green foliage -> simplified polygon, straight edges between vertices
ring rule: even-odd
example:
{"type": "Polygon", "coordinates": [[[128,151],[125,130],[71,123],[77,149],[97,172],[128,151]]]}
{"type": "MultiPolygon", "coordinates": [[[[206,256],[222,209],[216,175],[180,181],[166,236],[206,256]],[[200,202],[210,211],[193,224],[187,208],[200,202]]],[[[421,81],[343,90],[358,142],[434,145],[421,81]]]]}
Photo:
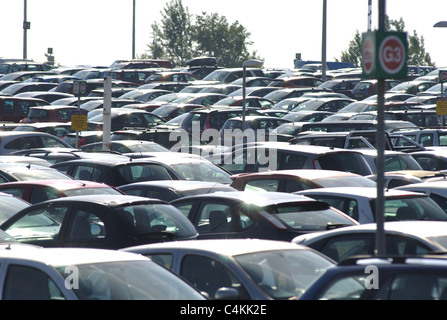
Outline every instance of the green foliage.
{"type": "MultiPolygon", "coordinates": [[[[361,65],[362,51],[362,38],[358,30],[356,30],[356,34],[354,35],[354,39],[350,41],[349,46],[347,50],[342,52],[340,60],[342,62],[348,62],[352,63],[355,67],[360,67],[361,65]]],[[[334,60],[338,61],[337,59],[334,60]]]]}
{"type": "Polygon", "coordinates": [[[171,0],[161,13],[162,17],[159,25],[155,23],[151,25],[152,31],[153,43],[148,45],[153,57],[160,59],[168,58],[175,64],[181,64],[193,56],[191,25],[191,16],[189,13],[187,8],[184,8],[181,0],[171,0]]]}
{"type": "Polygon", "coordinates": [[[148,45],[148,52],[140,57],[142,58],[149,57],[161,59],[168,59],[178,66],[182,66],[186,60],[199,56],[210,56],[215,57],[220,65],[228,67],[239,67],[247,59],[260,59],[256,56],[256,52],[248,53],[247,47],[253,44],[248,40],[250,33],[237,21],[230,24],[225,17],[214,13],[208,14],[204,12],[196,16],[189,14],[188,8],[184,8],[181,0],[171,0],[163,11],[161,22],[152,24],[152,43],[148,45]]]}
{"type": "MultiPolygon", "coordinates": [[[[417,35],[416,31],[413,31],[413,34],[408,34],[408,58],[407,65],[425,65],[436,66],[431,60],[430,55],[425,51],[424,38],[417,35]]],[[[342,51],[340,59],[343,62],[350,62],[359,67],[361,66],[362,52],[362,38],[357,29],[353,40],[350,41],[348,49],[346,51],[342,51]]],[[[402,18],[398,20],[390,20],[386,14],[385,19],[385,30],[392,31],[404,32],[405,28],[405,24],[402,18]]]]}

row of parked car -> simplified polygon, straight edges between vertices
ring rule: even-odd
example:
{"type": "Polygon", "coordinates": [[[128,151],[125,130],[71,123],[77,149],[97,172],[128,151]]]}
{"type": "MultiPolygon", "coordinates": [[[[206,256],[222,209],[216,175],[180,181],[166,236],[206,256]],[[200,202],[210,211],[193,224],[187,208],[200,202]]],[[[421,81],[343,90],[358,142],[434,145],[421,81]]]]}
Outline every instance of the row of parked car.
{"type": "MultiPolygon", "coordinates": [[[[326,83],[302,70],[255,70],[247,77],[246,108],[241,107],[241,70],[217,67],[211,58],[202,66],[188,66],[188,70],[210,75],[202,79],[174,81],[164,77],[188,72],[146,61],[137,69],[127,61],[117,61],[111,68],[64,70],[76,78],[99,84],[86,98],[71,97],[73,79],[59,77],[53,91],[40,91],[34,94],[55,94],[53,101],[30,107],[26,117],[3,123],[0,139],[0,224],[2,244],[0,251],[2,299],[153,299],[162,300],[231,299],[254,300],[283,299],[445,299],[445,246],[447,211],[445,174],[435,160],[428,160],[428,154],[442,155],[442,147],[429,145],[427,137],[415,138],[411,134],[432,130],[432,139],[443,145],[442,129],[427,129],[407,118],[391,118],[386,121],[387,130],[385,214],[386,257],[375,257],[375,224],[376,180],[375,120],[366,121],[329,118],[349,113],[318,110],[341,102],[359,116],[367,114],[351,106],[362,103],[374,109],[376,102],[366,102],[346,91],[342,96],[329,83],[348,84],[352,78],[359,84],[367,82],[334,72],[326,83]],[[106,147],[102,142],[103,72],[114,77],[111,142],[106,147]],[[250,129],[265,130],[266,135],[240,146],[224,130],[242,129],[242,112],[250,129]],[[89,131],[72,132],[69,108],[87,110],[89,131]],[[144,70],[150,72],[140,84],[122,81],[120,70],[144,70]],[[79,271],[79,286],[67,287],[66,282],[74,265],[79,271]],[[219,132],[222,144],[214,144],[205,138],[206,132],[219,132]],[[377,288],[365,283],[371,265],[379,271],[369,284],[381,283],[377,288]],[[187,144],[180,144],[172,135],[187,132],[187,144]],[[280,131],[289,124],[301,128],[296,132],[280,131]],[[145,99],[136,94],[148,89],[145,99]],[[61,92],[67,96],[61,99],[54,98],[61,92]],[[299,120],[288,118],[299,115],[304,117],[299,120]]],[[[427,113],[430,103],[387,102],[390,114],[396,114],[427,113]]],[[[0,99],[37,99],[14,94],[0,99]]],[[[33,83],[32,77],[19,83],[33,83]]]]}

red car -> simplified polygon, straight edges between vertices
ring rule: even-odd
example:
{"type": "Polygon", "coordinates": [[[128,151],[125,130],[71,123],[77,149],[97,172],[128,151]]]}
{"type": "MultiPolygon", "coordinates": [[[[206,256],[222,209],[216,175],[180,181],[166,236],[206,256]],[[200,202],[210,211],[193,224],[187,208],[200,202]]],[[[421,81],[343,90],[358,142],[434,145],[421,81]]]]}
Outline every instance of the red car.
{"type": "Polygon", "coordinates": [[[78,109],[78,106],[55,105],[48,105],[44,106],[29,107],[30,108],[26,117],[19,122],[23,123],[44,122],[70,122],[71,118],[72,112],[78,109]]]}
{"type": "Polygon", "coordinates": [[[123,195],[124,193],[108,185],[101,183],[89,181],[71,180],[44,180],[24,181],[4,183],[0,184],[0,192],[7,193],[33,204],[56,198],[79,195],[102,194],[123,195]]]}

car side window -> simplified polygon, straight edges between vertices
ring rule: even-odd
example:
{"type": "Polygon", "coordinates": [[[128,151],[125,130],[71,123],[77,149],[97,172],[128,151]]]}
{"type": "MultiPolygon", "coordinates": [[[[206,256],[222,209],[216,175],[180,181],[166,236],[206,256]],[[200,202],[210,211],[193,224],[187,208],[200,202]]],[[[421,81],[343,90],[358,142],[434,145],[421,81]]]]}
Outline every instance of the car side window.
{"type": "Polygon", "coordinates": [[[260,180],[255,180],[247,181],[245,185],[244,186],[244,191],[278,191],[279,183],[280,182],[276,179],[264,179],[260,180]]]}
{"type": "Polygon", "coordinates": [[[6,100],[6,101],[3,102],[2,111],[2,113],[14,113],[14,103],[15,102],[6,100]]]}
{"type": "Polygon", "coordinates": [[[214,203],[205,203],[201,208],[198,215],[197,220],[197,228],[199,233],[209,233],[224,232],[235,231],[233,228],[231,223],[232,219],[231,213],[230,206],[226,204],[214,203]]]}
{"type": "Polygon", "coordinates": [[[183,258],[180,273],[180,275],[184,278],[200,291],[206,292],[210,299],[213,299],[218,289],[224,287],[237,289],[241,299],[249,299],[249,297],[246,290],[242,284],[232,273],[227,267],[220,262],[214,259],[202,256],[194,255],[188,255],[183,258]]]}
{"type": "Polygon", "coordinates": [[[328,256],[334,260],[338,262],[345,259],[349,258],[351,256],[357,255],[372,254],[374,247],[374,234],[359,234],[357,235],[352,235],[340,236],[332,238],[325,243],[324,246],[319,249],[319,251],[328,256]]]}
{"type": "MultiPolygon", "coordinates": [[[[14,197],[23,198],[25,192],[25,188],[3,188],[5,189],[1,189],[1,192],[7,193],[13,195],[14,197]]],[[[5,181],[2,181],[2,177],[0,175],[0,182],[2,183],[5,181]]]]}
{"type": "Polygon", "coordinates": [[[174,205],[184,216],[188,218],[190,214],[191,210],[193,206],[193,203],[185,203],[187,204],[175,205],[174,205]]]}
{"type": "Polygon", "coordinates": [[[168,269],[171,269],[172,267],[173,258],[172,254],[168,253],[152,253],[154,254],[150,254],[144,255],[149,258],[153,261],[168,269]]]}
{"type": "Polygon", "coordinates": [[[92,179],[92,173],[94,169],[93,167],[85,166],[80,165],[80,166],[75,167],[72,174],[73,178],[80,180],[84,180],[91,181],[92,179]]]}
{"type": "Polygon", "coordinates": [[[58,192],[51,188],[33,188],[31,191],[29,202],[33,204],[36,203],[41,202],[46,200],[58,198],[58,192]]]}
{"type": "Polygon", "coordinates": [[[6,274],[5,285],[3,289],[3,300],[65,300],[65,298],[50,277],[42,271],[32,267],[17,265],[10,265],[6,274]]]}
{"type": "Polygon", "coordinates": [[[23,137],[25,138],[20,138],[13,140],[6,144],[5,145],[4,149],[16,149],[21,150],[26,149],[37,148],[41,147],[40,142],[40,140],[37,140],[36,137],[23,137]]]}
{"type": "Polygon", "coordinates": [[[299,169],[303,168],[307,158],[308,157],[296,154],[285,154],[284,156],[283,154],[283,159],[280,170],[281,169],[285,170],[288,169],[299,169]]]}
{"type": "Polygon", "coordinates": [[[150,190],[149,188],[144,195],[145,197],[158,199],[163,200],[169,202],[175,199],[175,198],[171,192],[155,190],[150,190]]]}
{"type": "Polygon", "coordinates": [[[104,221],[95,214],[91,212],[80,209],[73,212],[72,223],[70,226],[69,235],[70,239],[76,241],[92,241],[106,238],[106,230],[104,221]]]}
{"type": "Polygon", "coordinates": [[[411,273],[407,272],[405,273],[399,272],[395,277],[391,277],[378,292],[376,299],[381,299],[385,297],[390,300],[444,300],[446,296],[447,279],[445,276],[429,274],[422,275],[419,273],[411,273]]]}
{"type": "Polygon", "coordinates": [[[126,183],[141,181],[166,180],[171,180],[171,177],[168,172],[163,166],[155,164],[147,164],[143,165],[135,164],[137,165],[121,166],[119,167],[118,171],[123,178],[126,183]]]}
{"type": "Polygon", "coordinates": [[[56,139],[51,137],[40,137],[40,143],[39,147],[47,148],[62,147],[66,147],[56,139]]]}

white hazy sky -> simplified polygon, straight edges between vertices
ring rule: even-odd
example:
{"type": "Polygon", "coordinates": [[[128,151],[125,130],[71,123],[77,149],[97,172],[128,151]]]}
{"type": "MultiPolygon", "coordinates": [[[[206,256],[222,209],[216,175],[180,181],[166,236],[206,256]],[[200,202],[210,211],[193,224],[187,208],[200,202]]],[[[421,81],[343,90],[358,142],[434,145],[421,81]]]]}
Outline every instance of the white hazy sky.
{"type": "MultiPolygon", "coordinates": [[[[52,47],[57,65],[101,65],[108,66],[116,59],[130,59],[132,55],[132,12],[133,0],[27,0],[27,19],[31,24],[31,29],[27,33],[27,57],[36,61],[44,61],[47,48],[52,47]]],[[[183,0],[183,4],[193,16],[202,12],[217,13],[226,17],[229,23],[237,21],[251,33],[250,39],[253,43],[249,51],[255,50],[263,60],[265,67],[293,68],[293,61],[296,53],[301,53],[303,60],[321,60],[322,26],[322,0],[277,0],[273,1],[235,0],[183,0]]],[[[432,28],[436,22],[447,19],[447,0],[387,0],[386,5],[386,12],[391,19],[399,20],[402,16],[406,26],[406,31],[411,35],[415,29],[419,36],[423,36],[426,50],[438,67],[447,66],[447,28],[432,28]]],[[[340,57],[342,51],[347,49],[357,30],[361,33],[367,31],[368,0],[327,0],[327,62],[340,57]]],[[[23,58],[23,38],[24,0],[0,0],[0,42],[0,57],[13,58],[23,58]]],[[[135,50],[137,55],[145,52],[151,40],[150,25],[161,19],[161,12],[170,0],[136,0],[136,41],[135,50]]],[[[378,28],[378,0],[372,0],[372,28],[378,28]]]]}

